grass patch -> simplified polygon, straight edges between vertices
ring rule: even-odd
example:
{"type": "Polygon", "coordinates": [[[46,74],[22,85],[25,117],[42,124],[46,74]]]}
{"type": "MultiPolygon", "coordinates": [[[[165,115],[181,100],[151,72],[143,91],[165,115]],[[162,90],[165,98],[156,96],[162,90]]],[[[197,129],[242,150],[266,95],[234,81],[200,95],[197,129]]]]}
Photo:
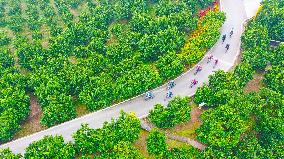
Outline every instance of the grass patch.
{"type": "Polygon", "coordinates": [[[85,115],[89,113],[90,113],[90,112],[85,105],[80,104],[78,105],[77,105],[76,109],[77,117],[80,117],[85,115]]]}
{"type": "Polygon", "coordinates": [[[194,123],[188,124],[183,127],[183,129],[174,133],[175,134],[179,136],[182,136],[187,137],[192,139],[196,139],[196,135],[197,136],[195,132],[196,129],[200,127],[199,126],[202,124],[200,122],[196,122],[194,123]]]}
{"type": "Polygon", "coordinates": [[[180,142],[175,140],[169,139],[167,139],[167,144],[169,149],[176,148],[180,148],[187,147],[192,146],[186,143],[180,142]]]}
{"type": "Polygon", "coordinates": [[[147,152],[146,140],[149,134],[147,131],[141,129],[140,136],[138,140],[134,143],[134,147],[138,149],[141,153],[143,156],[144,157],[148,159],[154,159],[155,157],[151,155],[147,152]]]}
{"type": "Polygon", "coordinates": [[[199,120],[201,113],[202,115],[202,110],[198,108],[196,104],[191,103],[192,107],[191,116],[191,120],[189,122],[175,126],[175,127],[168,129],[166,129],[166,132],[173,135],[181,136],[186,137],[192,139],[196,139],[196,135],[197,136],[195,132],[196,129],[199,128],[202,123],[200,119],[199,120]]]}

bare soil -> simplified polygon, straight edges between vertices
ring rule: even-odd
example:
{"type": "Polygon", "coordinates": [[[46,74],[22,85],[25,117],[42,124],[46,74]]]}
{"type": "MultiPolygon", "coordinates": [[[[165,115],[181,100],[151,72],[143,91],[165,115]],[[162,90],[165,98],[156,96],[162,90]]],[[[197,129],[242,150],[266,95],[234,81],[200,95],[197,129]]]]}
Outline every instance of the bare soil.
{"type": "Polygon", "coordinates": [[[73,16],[77,17],[81,14],[75,9],[69,8],[70,12],[73,16]]]}
{"type": "Polygon", "coordinates": [[[42,111],[38,102],[37,98],[32,94],[30,94],[30,109],[31,111],[29,116],[27,120],[23,122],[21,126],[21,130],[14,136],[14,140],[15,139],[29,135],[42,130],[46,129],[46,127],[45,127],[40,124],[40,120],[42,115],[42,111]]]}
{"type": "Polygon", "coordinates": [[[253,92],[257,92],[263,87],[262,80],[264,76],[264,72],[257,72],[259,73],[255,73],[252,80],[248,82],[244,89],[244,92],[247,93],[253,92]]]}
{"type": "Polygon", "coordinates": [[[90,112],[85,105],[78,105],[76,108],[77,117],[80,117],[85,115],[89,113],[90,113],[90,112]]]}
{"type": "Polygon", "coordinates": [[[191,139],[195,139],[196,137],[195,130],[200,126],[202,122],[201,123],[200,115],[202,114],[203,110],[198,108],[199,107],[193,107],[192,111],[191,112],[191,120],[189,122],[182,124],[176,126],[176,127],[169,129],[166,130],[166,133],[170,134],[177,135],[190,138],[191,139]]]}
{"type": "Polygon", "coordinates": [[[111,33],[110,38],[109,36],[109,40],[108,38],[106,44],[107,45],[113,44],[118,42],[117,37],[115,36],[111,33]]]}

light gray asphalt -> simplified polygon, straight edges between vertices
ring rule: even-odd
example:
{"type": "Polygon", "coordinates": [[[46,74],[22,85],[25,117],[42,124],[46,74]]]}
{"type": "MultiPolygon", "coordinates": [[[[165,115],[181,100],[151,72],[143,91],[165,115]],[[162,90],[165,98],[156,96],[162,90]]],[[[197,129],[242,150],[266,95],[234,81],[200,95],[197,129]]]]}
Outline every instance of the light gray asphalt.
{"type": "MultiPolygon", "coordinates": [[[[220,9],[226,13],[227,19],[221,30],[222,34],[228,34],[233,26],[234,28],[234,33],[232,38],[227,38],[225,43],[230,43],[230,50],[225,54],[225,44],[221,44],[221,38],[208,53],[212,54],[214,57],[219,59],[219,63],[215,69],[213,69],[213,62],[207,64],[207,59],[205,58],[198,63],[203,67],[201,72],[196,75],[193,74],[195,70],[190,70],[176,79],[175,78],[176,86],[172,90],[175,96],[179,95],[182,96],[191,96],[195,93],[197,86],[189,89],[190,81],[195,78],[199,81],[198,86],[199,86],[208,81],[208,76],[214,73],[215,70],[221,69],[227,71],[234,65],[235,60],[236,60],[240,50],[240,37],[243,29],[242,28],[243,23],[246,19],[246,14],[243,3],[243,0],[221,0],[221,5],[220,9]]],[[[160,103],[165,105],[169,100],[165,100],[166,92],[166,84],[154,90],[155,98],[151,100],[145,101],[142,95],[131,99],[122,103],[113,106],[84,116],[61,124],[40,132],[7,143],[0,146],[0,149],[9,148],[15,153],[24,153],[25,149],[30,143],[42,139],[46,135],[62,135],[66,141],[72,141],[72,134],[79,129],[82,123],[88,123],[93,128],[98,128],[102,126],[105,121],[109,121],[113,118],[117,118],[119,115],[121,110],[128,112],[133,112],[140,118],[147,116],[149,110],[153,108],[154,104],[160,103]]]]}

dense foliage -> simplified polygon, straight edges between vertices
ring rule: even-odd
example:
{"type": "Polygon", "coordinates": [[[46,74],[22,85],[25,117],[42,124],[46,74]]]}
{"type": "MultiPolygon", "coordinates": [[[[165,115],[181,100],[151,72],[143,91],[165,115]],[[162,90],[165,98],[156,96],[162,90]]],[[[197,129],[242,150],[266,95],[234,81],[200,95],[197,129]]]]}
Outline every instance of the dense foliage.
{"type": "Polygon", "coordinates": [[[189,147],[174,148],[167,152],[166,156],[165,157],[165,158],[174,159],[186,159],[193,158],[199,154],[200,153],[198,149],[191,147],[193,146],[187,146],[189,147]]]}
{"type": "Polygon", "coordinates": [[[124,153],[130,156],[137,154],[135,149],[129,144],[138,139],[140,132],[140,119],[136,118],[134,114],[127,114],[122,112],[120,117],[115,121],[109,123],[105,123],[102,128],[98,129],[92,129],[87,126],[89,125],[82,125],[81,129],[76,132],[73,137],[75,141],[74,145],[77,153],[82,155],[95,154],[100,153],[107,158],[118,155],[122,155],[124,153]],[[128,153],[127,149],[134,150],[133,152],[129,152],[128,153]],[[118,148],[126,148],[122,150],[118,148]],[[126,150],[127,152],[122,152],[126,150]]]}
{"type": "Polygon", "coordinates": [[[13,67],[14,63],[12,56],[9,53],[9,49],[2,48],[0,51],[0,108],[0,142],[11,140],[14,134],[19,130],[21,121],[27,118],[29,111],[29,98],[26,94],[25,90],[27,81],[25,77],[17,70],[13,67]]]}
{"type": "Polygon", "coordinates": [[[226,73],[222,71],[217,72],[209,78],[209,84],[198,89],[194,100],[198,103],[205,102],[209,108],[215,108],[206,110],[201,116],[203,123],[197,130],[197,139],[208,146],[204,151],[198,155],[198,158],[283,158],[283,145],[284,141],[283,136],[283,107],[283,57],[283,43],[275,47],[270,47],[270,39],[280,40],[283,39],[283,26],[279,24],[283,22],[283,4],[281,0],[272,1],[268,0],[263,2],[263,6],[257,17],[248,23],[246,30],[242,38],[243,57],[241,62],[232,73],[226,73]],[[265,73],[263,82],[267,88],[263,88],[258,92],[244,93],[243,88],[249,80],[251,80],[255,71],[261,71],[265,73]]]}
{"type": "Polygon", "coordinates": [[[19,129],[19,123],[28,116],[28,98],[25,94],[25,90],[29,93],[33,93],[37,97],[43,113],[41,120],[41,124],[49,127],[77,117],[76,104],[85,105],[91,111],[100,109],[142,93],[160,85],[164,82],[181,74],[188,65],[192,65],[199,61],[207,50],[216,42],[220,35],[219,30],[226,16],[215,8],[202,18],[198,16],[199,11],[212,5],[213,0],[152,1],[130,0],[101,1],[97,2],[90,0],[56,0],[52,1],[42,0],[24,0],[20,2],[16,0],[0,0],[0,60],[3,67],[18,67],[4,80],[17,81],[14,87],[6,90],[11,92],[0,93],[6,98],[1,102],[0,111],[2,124],[1,129],[0,141],[10,140],[15,132],[19,129]],[[12,96],[17,100],[7,99],[12,96]],[[2,51],[8,47],[10,51],[2,51]],[[17,73],[22,72],[24,76],[17,73]]]}
{"type": "MultiPolygon", "coordinates": [[[[108,123],[109,122],[104,123],[103,127],[99,129],[92,129],[87,126],[89,125],[84,125],[73,135],[74,142],[70,142],[66,143],[62,136],[46,136],[42,139],[34,142],[29,145],[26,149],[24,156],[25,159],[41,158],[64,159],[86,158],[91,155],[96,158],[103,159],[107,158],[110,159],[125,158],[134,159],[141,159],[143,158],[139,151],[135,148],[133,144],[138,138],[140,134],[140,120],[133,114],[127,114],[122,111],[119,118],[108,123]]],[[[16,155],[12,153],[9,149],[5,149],[0,151],[0,157],[2,158],[17,159],[21,157],[21,155],[16,155]]]]}
{"type": "Polygon", "coordinates": [[[167,153],[168,149],[166,142],[166,138],[165,134],[161,132],[156,129],[153,129],[150,133],[147,139],[147,151],[151,154],[162,157],[163,156],[167,153]]]}
{"type": "Polygon", "coordinates": [[[10,38],[6,36],[8,35],[5,34],[5,32],[0,31],[0,46],[2,46],[6,45],[10,43],[10,38]]]}
{"type": "Polygon", "coordinates": [[[271,39],[282,41],[284,40],[284,27],[283,23],[284,19],[283,8],[283,1],[279,0],[266,0],[263,5],[262,10],[258,15],[256,21],[257,19],[257,22],[266,27],[269,33],[270,33],[269,36],[271,39]]]}
{"type": "Polygon", "coordinates": [[[265,75],[264,83],[268,86],[267,87],[271,88],[271,89],[279,92],[283,94],[284,94],[284,67],[281,65],[277,65],[279,66],[274,66],[270,69],[268,71],[265,75]]]}
{"type": "Polygon", "coordinates": [[[0,150],[0,158],[7,159],[20,159],[22,156],[20,154],[16,154],[12,153],[9,149],[2,149],[4,150],[0,150]]]}
{"type": "Polygon", "coordinates": [[[197,30],[194,31],[188,41],[181,50],[180,54],[178,54],[178,57],[181,58],[183,63],[187,65],[193,65],[197,63],[203,56],[207,51],[209,49],[216,43],[220,36],[220,30],[219,30],[225,20],[225,15],[224,13],[214,12],[211,11],[207,13],[205,17],[203,17],[201,21],[199,21],[197,30]]]}
{"type": "Polygon", "coordinates": [[[31,143],[26,149],[25,155],[23,156],[27,159],[38,158],[62,158],[75,159],[75,151],[72,145],[72,144],[69,143],[65,144],[62,136],[45,136],[44,138],[38,141],[31,143]]]}
{"type": "Polygon", "coordinates": [[[170,101],[166,107],[160,104],[155,105],[154,107],[155,108],[151,110],[149,115],[148,117],[152,123],[156,126],[160,128],[167,128],[175,126],[175,125],[189,121],[190,119],[191,106],[189,104],[189,98],[185,97],[186,98],[176,97],[170,101]]]}

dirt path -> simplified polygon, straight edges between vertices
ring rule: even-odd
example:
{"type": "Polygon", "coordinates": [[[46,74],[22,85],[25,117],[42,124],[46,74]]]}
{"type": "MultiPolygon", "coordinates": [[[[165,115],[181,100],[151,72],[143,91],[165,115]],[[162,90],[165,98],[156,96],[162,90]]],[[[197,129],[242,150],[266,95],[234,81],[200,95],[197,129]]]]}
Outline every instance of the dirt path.
{"type": "Polygon", "coordinates": [[[36,119],[40,117],[42,112],[41,113],[41,109],[38,102],[36,97],[32,94],[30,96],[30,106],[31,112],[29,118],[31,120],[36,119]]]}
{"type": "MultiPolygon", "coordinates": [[[[206,148],[206,146],[194,139],[193,139],[179,135],[178,132],[186,130],[195,131],[196,127],[196,122],[198,127],[201,123],[200,116],[202,114],[202,110],[197,107],[196,107],[192,109],[191,114],[191,119],[188,123],[180,125],[177,126],[171,129],[168,129],[165,131],[167,138],[177,141],[189,144],[198,149],[202,150],[206,148]]],[[[146,120],[141,120],[141,128],[149,132],[154,128],[154,125],[153,125],[146,120]]]]}
{"type": "Polygon", "coordinates": [[[202,109],[200,109],[197,107],[196,107],[192,109],[191,114],[191,119],[189,123],[201,122],[200,117],[200,116],[202,113],[202,109]]]}
{"type": "Polygon", "coordinates": [[[38,132],[47,128],[45,127],[40,124],[40,120],[42,115],[42,111],[38,102],[37,98],[32,94],[30,94],[30,114],[28,118],[21,126],[21,130],[15,135],[14,139],[16,139],[27,135],[32,134],[36,132],[38,132]]]}
{"type": "Polygon", "coordinates": [[[167,138],[181,142],[187,143],[200,150],[204,150],[206,147],[207,146],[202,144],[196,140],[190,139],[185,137],[179,136],[168,134],[166,134],[167,138]]]}
{"type": "Polygon", "coordinates": [[[260,73],[256,73],[253,75],[253,79],[247,83],[246,87],[245,85],[244,91],[247,93],[254,92],[258,92],[262,87],[262,80],[264,76],[264,72],[258,72],[260,73]]]}

